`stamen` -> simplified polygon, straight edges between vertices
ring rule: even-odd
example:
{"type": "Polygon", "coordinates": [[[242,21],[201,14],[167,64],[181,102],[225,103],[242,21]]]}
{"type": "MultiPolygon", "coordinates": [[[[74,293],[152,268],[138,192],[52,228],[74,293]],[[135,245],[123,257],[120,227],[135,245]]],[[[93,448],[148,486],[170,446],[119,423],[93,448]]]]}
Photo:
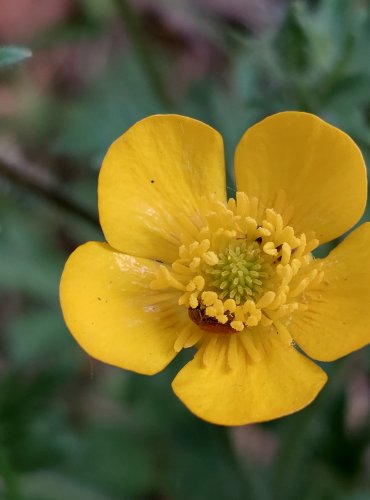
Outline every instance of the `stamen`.
{"type": "Polygon", "coordinates": [[[248,334],[240,334],[240,339],[247,353],[253,362],[258,362],[261,360],[262,356],[260,352],[256,347],[253,340],[253,336],[248,334]]]}
{"type": "MultiPolygon", "coordinates": [[[[256,327],[268,327],[273,324],[280,335],[288,338],[283,321],[307,308],[305,292],[321,285],[324,275],[319,263],[312,264],[313,258],[311,252],[318,244],[318,240],[307,234],[296,235],[293,228],[283,224],[288,222],[293,209],[287,205],[285,193],[279,191],[275,204],[276,210],[259,205],[257,198],[250,198],[244,193],[236,193],[236,200],[230,199],[226,205],[213,197],[201,199],[199,213],[191,216],[180,214],[178,218],[187,235],[179,249],[179,258],[170,266],[160,265],[151,286],[153,290],[171,289],[177,294],[179,306],[189,309],[189,317],[194,323],[188,333],[182,330],[175,344],[176,349],[193,345],[205,335],[243,332],[240,336],[244,348],[252,359],[258,358],[250,340],[256,327]]],[[[230,338],[227,354],[228,366],[235,366],[235,354],[238,350],[238,343],[230,338]]],[[[216,344],[211,335],[202,349],[203,361],[206,365],[216,344]]]]}
{"type": "Polygon", "coordinates": [[[229,340],[229,344],[227,354],[227,360],[228,366],[232,369],[238,368],[237,367],[239,362],[238,349],[238,341],[235,335],[231,335],[229,340]]]}

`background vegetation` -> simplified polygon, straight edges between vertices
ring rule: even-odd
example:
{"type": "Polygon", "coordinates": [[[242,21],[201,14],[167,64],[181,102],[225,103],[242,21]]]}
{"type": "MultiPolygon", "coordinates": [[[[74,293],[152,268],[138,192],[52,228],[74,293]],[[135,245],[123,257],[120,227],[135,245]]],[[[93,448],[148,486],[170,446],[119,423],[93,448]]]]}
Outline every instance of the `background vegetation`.
{"type": "Polygon", "coordinates": [[[294,109],[313,112],[348,132],[358,143],[370,164],[370,6],[368,1],[323,0],[294,2],[266,0],[154,0],[11,0],[0,0],[0,339],[0,498],[10,500],[209,500],[368,500],[370,496],[370,352],[368,348],[325,367],[331,379],[318,399],[304,411],[277,421],[227,430],[204,423],[191,415],[171,393],[170,382],[187,353],[162,373],[152,378],[125,372],[94,361],[79,349],[64,326],[58,300],[58,281],[67,256],[78,244],[91,239],[103,240],[97,221],[96,184],[101,159],[110,143],[137,120],[152,113],[177,112],[198,118],[216,127],[225,137],[228,167],[228,184],[233,190],[232,153],[239,137],[250,124],[276,111],[294,109]]]}

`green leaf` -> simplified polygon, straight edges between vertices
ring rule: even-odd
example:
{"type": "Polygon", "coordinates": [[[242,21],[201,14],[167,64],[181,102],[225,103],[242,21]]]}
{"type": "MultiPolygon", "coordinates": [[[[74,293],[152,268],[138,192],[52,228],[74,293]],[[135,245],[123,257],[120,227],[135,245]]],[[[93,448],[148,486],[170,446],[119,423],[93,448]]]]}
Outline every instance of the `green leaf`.
{"type": "Polygon", "coordinates": [[[7,46],[5,47],[0,47],[0,68],[6,66],[13,65],[21,62],[30,57],[32,54],[31,50],[25,47],[15,46],[7,46]]]}
{"type": "MultiPolygon", "coordinates": [[[[96,487],[92,487],[90,484],[86,484],[77,479],[62,474],[57,472],[45,470],[41,470],[26,474],[22,478],[21,482],[22,490],[26,494],[29,500],[63,500],[67,498],[73,498],[81,500],[104,500],[108,498],[105,493],[97,490],[96,487]]],[[[112,496],[108,497],[113,500],[112,496]]]]}
{"type": "Polygon", "coordinates": [[[303,72],[307,70],[312,61],[310,60],[309,37],[307,32],[306,19],[307,16],[305,4],[300,1],[296,1],[291,5],[286,18],[282,25],[281,30],[275,41],[275,46],[277,49],[277,56],[280,58],[282,67],[291,72],[303,72]]]}

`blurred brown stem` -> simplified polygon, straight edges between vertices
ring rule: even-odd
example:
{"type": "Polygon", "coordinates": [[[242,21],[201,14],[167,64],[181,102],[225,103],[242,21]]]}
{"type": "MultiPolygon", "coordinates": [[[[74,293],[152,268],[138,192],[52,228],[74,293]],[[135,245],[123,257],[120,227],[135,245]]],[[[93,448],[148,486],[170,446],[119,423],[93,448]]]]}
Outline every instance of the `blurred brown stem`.
{"type": "Polygon", "coordinates": [[[15,146],[0,141],[0,175],[8,179],[12,182],[31,191],[40,197],[69,212],[83,219],[96,227],[100,228],[99,221],[95,215],[68,195],[59,184],[57,180],[25,158],[15,146]]]}

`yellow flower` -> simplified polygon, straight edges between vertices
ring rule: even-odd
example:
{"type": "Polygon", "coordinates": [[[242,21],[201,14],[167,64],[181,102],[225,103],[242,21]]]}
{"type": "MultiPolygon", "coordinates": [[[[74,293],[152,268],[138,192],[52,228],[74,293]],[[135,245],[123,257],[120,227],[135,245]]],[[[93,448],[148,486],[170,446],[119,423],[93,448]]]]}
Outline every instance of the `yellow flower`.
{"type": "Polygon", "coordinates": [[[106,156],[100,173],[98,190],[100,221],[108,243],[90,242],[77,248],[66,263],[61,282],[61,303],[66,323],[79,344],[92,356],[107,363],[148,375],[160,372],[182,348],[196,346],[196,356],[179,373],[173,381],[174,392],[193,413],[210,422],[227,425],[237,425],[268,420],[292,413],[304,407],[314,399],[328,379],[324,371],[296,348],[296,344],[310,357],[323,361],[334,360],[366,345],[370,339],[370,224],[361,225],[324,259],[313,259],[311,252],[318,245],[340,236],[357,222],[365,209],[367,193],[366,169],[360,151],[349,136],[315,116],[299,112],[285,112],[271,116],[249,129],[241,139],[235,154],[236,199],[226,200],[224,159],[222,138],[214,129],[196,120],[176,115],[158,115],[141,120],[113,143],[106,156]]]}

